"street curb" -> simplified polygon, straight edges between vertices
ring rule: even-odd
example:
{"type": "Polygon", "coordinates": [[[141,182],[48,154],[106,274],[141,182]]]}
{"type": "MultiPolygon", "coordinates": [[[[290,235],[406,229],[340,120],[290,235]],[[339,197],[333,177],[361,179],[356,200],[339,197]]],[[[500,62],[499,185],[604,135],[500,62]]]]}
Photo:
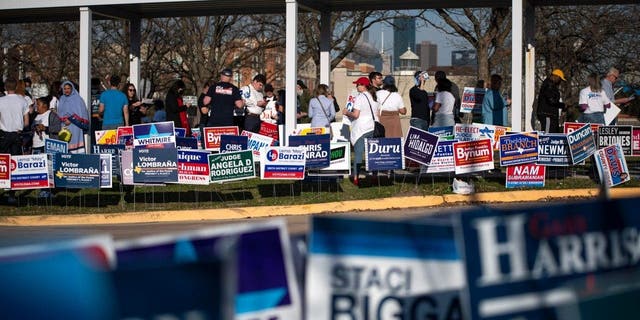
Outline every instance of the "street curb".
{"type": "MultiPolygon", "coordinates": [[[[157,211],[107,214],[42,215],[34,216],[20,216],[0,217],[0,226],[51,226],[74,225],[146,223],[241,219],[296,215],[307,215],[319,213],[339,213],[397,209],[405,209],[456,204],[465,204],[546,201],[556,199],[579,198],[596,198],[599,193],[598,189],[569,189],[565,190],[536,190],[480,193],[472,195],[463,195],[451,194],[436,196],[419,196],[397,197],[378,199],[282,206],[246,207],[216,209],[157,211]]],[[[620,188],[610,190],[610,198],[619,198],[640,197],[640,188],[620,188]]]]}

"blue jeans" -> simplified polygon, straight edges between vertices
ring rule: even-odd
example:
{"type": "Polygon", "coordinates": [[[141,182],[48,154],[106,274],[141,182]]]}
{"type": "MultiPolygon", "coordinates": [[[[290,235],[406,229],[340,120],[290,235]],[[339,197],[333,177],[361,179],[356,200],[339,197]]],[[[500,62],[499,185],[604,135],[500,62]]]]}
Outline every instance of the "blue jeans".
{"type": "Polygon", "coordinates": [[[602,124],[605,125],[604,114],[603,112],[597,112],[589,114],[584,113],[578,118],[579,122],[584,123],[602,124]]]}
{"type": "Polygon", "coordinates": [[[354,161],[352,171],[352,175],[356,177],[358,176],[358,166],[362,163],[364,158],[365,144],[365,138],[372,138],[373,136],[373,131],[364,134],[358,139],[354,145],[354,161]]]}
{"type": "Polygon", "coordinates": [[[410,121],[410,126],[426,131],[428,131],[429,125],[429,124],[426,120],[419,118],[411,118],[410,121]]]}

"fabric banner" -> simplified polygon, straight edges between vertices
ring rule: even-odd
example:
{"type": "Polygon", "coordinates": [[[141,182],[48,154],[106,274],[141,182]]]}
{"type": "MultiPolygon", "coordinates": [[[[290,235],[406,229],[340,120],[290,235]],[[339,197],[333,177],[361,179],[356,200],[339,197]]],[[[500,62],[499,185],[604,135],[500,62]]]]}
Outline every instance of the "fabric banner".
{"type": "Polygon", "coordinates": [[[423,165],[429,165],[434,155],[437,143],[439,139],[438,135],[433,134],[414,127],[409,127],[406,140],[404,144],[404,154],[405,158],[412,160],[423,165]]]}
{"type": "Polygon", "coordinates": [[[0,188],[4,189],[8,189],[11,188],[11,155],[9,154],[0,154],[0,188]]]}
{"type": "Polygon", "coordinates": [[[631,180],[631,176],[626,161],[623,149],[619,144],[615,144],[596,151],[595,155],[595,162],[601,177],[602,177],[607,186],[613,187],[631,180]]]}
{"type": "Polygon", "coordinates": [[[210,171],[210,182],[217,183],[255,178],[256,176],[255,167],[251,150],[242,150],[244,151],[228,152],[208,155],[208,160],[210,171]]]}
{"type": "Polygon", "coordinates": [[[169,121],[167,122],[161,122],[155,123],[134,125],[133,127],[134,147],[139,148],[139,147],[150,148],[176,148],[176,138],[174,128],[174,121],[169,121]]]}
{"type": "Polygon", "coordinates": [[[272,179],[295,180],[303,180],[305,175],[306,153],[306,149],[299,147],[268,147],[263,149],[263,151],[260,156],[261,179],[272,179]]]}
{"type": "Polygon", "coordinates": [[[306,275],[306,320],[344,319],[360,320],[377,319],[453,319],[462,315],[459,291],[464,285],[463,267],[456,245],[453,229],[450,224],[403,221],[382,221],[358,219],[343,219],[313,216],[306,275]]]}
{"type": "Polygon", "coordinates": [[[330,164],[330,134],[322,134],[320,135],[304,135],[300,136],[296,135],[289,136],[289,147],[302,147],[306,149],[306,169],[318,169],[328,167],[330,164]]]}
{"type": "Polygon", "coordinates": [[[562,134],[541,134],[538,139],[538,159],[537,164],[547,166],[570,166],[572,162],[571,159],[568,143],[566,135],[562,134]]]}
{"type": "Polygon", "coordinates": [[[405,162],[404,157],[403,138],[365,138],[365,162],[367,171],[394,170],[404,169],[405,162]]]}
{"type": "Polygon", "coordinates": [[[224,134],[225,135],[239,135],[239,130],[237,126],[227,126],[225,127],[207,127],[203,128],[204,140],[204,148],[207,150],[216,151],[220,151],[220,136],[224,134]]]}
{"type": "Polygon", "coordinates": [[[209,152],[200,150],[177,150],[178,176],[178,184],[201,185],[208,185],[210,181],[210,175],[208,158],[209,152]]]}
{"type": "Polygon", "coordinates": [[[220,136],[220,153],[231,152],[235,152],[240,151],[247,150],[248,142],[248,136],[228,135],[224,135],[224,134],[220,136]]]}
{"type": "Polygon", "coordinates": [[[134,148],[133,153],[133,179],[134,183],[178,183],[177,149],[173,148],[166,148],[162,149],[156,148],[134,148]]]}
{"type": "Polygon", "coordinates": [[[101,184],[101,162],[100,155],[92,154],[61,154],[59,153],[55,155],[56,161],[56,165],[54,168],[54,183],[56,187],[67,188],[100,188],[101,184]]]}
{"type": "MultiPolygon", "coordinates": [[[[436,151],[429,165],[430,166],[426,166],[426,173],[436,173],[453,172],[455,171],[454,150],[453,145],[459,140],[439,140],[436,147],[436,151]]],[[[421,167],[421,172],[423,170],[421,167]]]]}
{"type": "Polygon", "coordinates": [[[464,87],[460,110],[461,113],[481,113],[482,105],[485,93],[486,93],[486,89],[482,88],[464,87]],[[475,111],[479,110],[480,112],[475,111]]]}
{"type": "Polygon", "coordinates": [[[500,147],[500,166],[508,166],[527,163],[535,163],[538,159],[538,134],[535,132],[531,133],[517,133],[501,136],[499,145],[500,147]]]}
{"type": "Polygon", "coordinates": [[[632,154],[632,136],[633,126],[598,126],[597,141],[597,148],[602,148],[613,145],[618,144],[621,146],[624,153],[624,155],[631,156],[632,154]]]}
{"type": "Polygon", "coordinates": [[[456,174],[461,174],[482,171],[494,169],[493,152],[491,145],[491,139],[481,139],[483,140],[471,141],[465,141],[457,142],[453,144],[454,151],[455,171],[456,174]]]}
{"type": "Polygon", "coordinates": [[[567,134],[567,138],[573,163],[574,165],[582,162],[590,156],[596,151],[596,148],[594,136],[592,129],[588,124],[584,124],[581,128],[573,131],[567,134]]]}
{"type": "Polygon", "coordinates": [[[545,184],[545,167],[543,166],[531,163],[509,166],[507,168],[505,184],[506,188],[535,187],[542,188],[545,184]]]}
{"type": "Polygon", "coordinates": [[[32,155],[21,155],[11,156],[11,189],[14,190],[28,189],[47,188],[49,187],[49,171],[47,154],[36,154],[32,155]]]}

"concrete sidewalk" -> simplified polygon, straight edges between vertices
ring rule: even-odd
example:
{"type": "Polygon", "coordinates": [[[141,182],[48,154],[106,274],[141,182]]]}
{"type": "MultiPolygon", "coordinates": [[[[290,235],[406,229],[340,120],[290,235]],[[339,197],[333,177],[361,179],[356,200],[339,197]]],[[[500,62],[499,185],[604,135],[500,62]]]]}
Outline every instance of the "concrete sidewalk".
{"type": "MultiPolygon", "coordinates": [[[[473,195],[459,195],[455,194],[424,196],[398,197],[369,200],[364,200],[285,206],[246,207],[198,210],[151,211],[105,214],[45,215],[0,217],[0,226],[45,226],[141,223],[168,222],[175,222],[261,218],[278,216],[307,215],[319,213],[338,213],[357,212],[375,210],[410,209],[461,204],[480,204],[514,202],[525,202],[583,198],[596,198],[599,193],[598,189],[570,189],[566,190],[536,190],[480,193],[473,195]]],[[[614,188],[609,191],[612,198],[640,197],[640,188],[614,188]]]]}

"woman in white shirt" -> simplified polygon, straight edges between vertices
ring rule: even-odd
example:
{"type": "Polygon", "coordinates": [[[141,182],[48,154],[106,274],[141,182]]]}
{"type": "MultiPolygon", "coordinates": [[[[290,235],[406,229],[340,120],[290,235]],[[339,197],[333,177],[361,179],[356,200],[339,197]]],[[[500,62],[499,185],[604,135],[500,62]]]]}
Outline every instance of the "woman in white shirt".
{"type": "Polygon", "coordinates": [[[380,103],[380,121],[385,128],[385,137],[389,138],[392,137],[403,137],[400,119],[400,114],[405,115],[407,110],[404,106],[403,99],[397,92],[397,88],[395,84],[395,79],[391,76],[386,76],[383,80],[383,89],[376,92],[378,102],[380,103]]]}
{"type": "Polygon", "coordinates": [[[610,101],[602,88],[598,74],[592,73],[588,77],[589,86],[581,90],[579,96],[579,105],[582,112],[583,112],[579,118],[579,122],[584,123],[595,123],[605,125],[604,114],[606,109],[611,107],[610,101]]]}
{"type": "Polygon", "coordinates": [[[376,100],[375,90],[371,85],[368,77],[361,77],[352,83],[357,85],[356,88],[359,93],[354,102],[352,110],[343,109],[343,115],[347,116],[351,122],[351,127],[350,140],[354,149],[354,159],[352,173],[352,180],[355,185],[358,185],[358,167],[363,162],[364,156],[364,139],[373,137],[374,125],[375,121],[378,120],[378,103],[376,100]]]}
{"type": "Polygon", "coordinates": [[[433,108],[434,115],[433,118],[433,126],[438,127],[455,126],[454,114],[453,114],[455,99],[451,92],[452,88],[452,84],[450,80],[446,79],[439,79],[437,85],[438,92],[436,93],[435,102],[433,108]]]}

